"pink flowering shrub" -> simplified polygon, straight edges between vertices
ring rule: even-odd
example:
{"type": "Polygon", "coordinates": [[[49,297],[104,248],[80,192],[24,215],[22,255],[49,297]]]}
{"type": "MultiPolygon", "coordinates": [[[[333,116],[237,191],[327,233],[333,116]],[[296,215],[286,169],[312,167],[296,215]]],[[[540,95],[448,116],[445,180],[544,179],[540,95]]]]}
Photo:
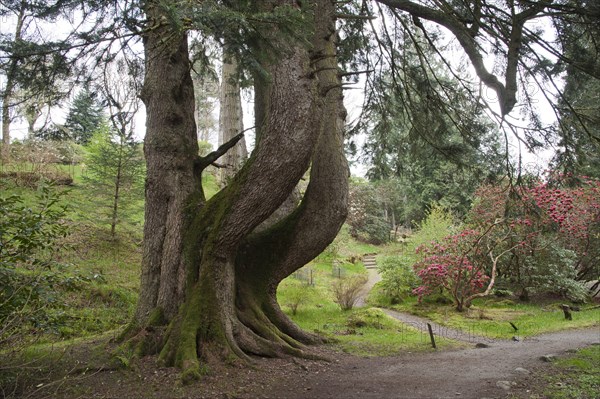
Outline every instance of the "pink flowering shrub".
{"type": "Polygon", "coordinates": [[[477,245],[481,234],[474,230],[464,230],[457,234],[446,237],[441,243],[433,242],[428,245],[419,246],[416,253],[421,256],[421,260],[414,265],[415,272],[423,283],[412,292],[421,299],[425,296],[439,290],[445,291],[451,295],[458,310],[462,311],[467,303],[469,297],[483,290],[490,278],[486,273],[482,263],[477,260],[482,256],[481,251],[482,247],[477,245]]]}
{"type": "Polygon", "coordinates": [[[582,299],[584,292],[577,280],[598,278],[596,265],[600,263],[600,181],[580,176],[578,186],[570,187],[562,184],[562,180],[552,175],[552,184],[536,179],[524,187],[512,187],[505,185],[483,185],[476,193],[477,197],[467,218],[466,228],[459,233],[417,248],[420,260],[413,266],[422,284],[412,292],[420,298],[441,290],[450,295],[459,311],[470,307],[472,299],[490,294],[498,275],[521,291],[521,296],[527,297],[528,290],[535,292],[553,292],[573,298],[582,299]]]}

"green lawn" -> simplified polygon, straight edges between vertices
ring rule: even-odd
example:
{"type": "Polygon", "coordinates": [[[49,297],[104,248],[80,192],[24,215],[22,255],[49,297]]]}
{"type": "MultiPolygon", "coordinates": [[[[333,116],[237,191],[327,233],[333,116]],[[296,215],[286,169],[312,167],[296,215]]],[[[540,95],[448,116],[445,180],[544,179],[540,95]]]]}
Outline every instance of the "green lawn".
{"type": "Polygon", "coordinates": [[[410,298],[392,308],[427,318],[437,323],[469,332],[476,335],[483,335],[491,338],[508,339],[515,336],[524,338],[550,332],[573,328],[579,328],[600,325],[600,308],[594,305],[583,305],[580,312],[573,312],[573,321],[566,321],[560,305],[565,301],[550,301],[526,303],[493,297],[475,301],[472,308],[464,312],[457,312],[452,305],[446,305],[431,303],[418,304],[416,298],[410,298]],[[514,324],[519,330],[514,330],[510,323],[514,324]]]}

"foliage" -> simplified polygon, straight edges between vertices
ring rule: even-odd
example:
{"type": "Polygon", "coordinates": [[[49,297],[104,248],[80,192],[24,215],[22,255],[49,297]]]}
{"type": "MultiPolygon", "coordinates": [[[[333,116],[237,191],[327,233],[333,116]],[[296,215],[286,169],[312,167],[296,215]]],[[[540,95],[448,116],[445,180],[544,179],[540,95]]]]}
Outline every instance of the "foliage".
{"type": "Polygon", "coordinates": [[[382,279],[381,286],[387,297],[391,299],[391,304],[395,304],[400,302],[418,286],[419,281],[412,267],[412,258],[404,255],[398,256],[388,256],[378,258],[378,269],[382,279]]]}
{"type": "Polygon", "coordinates": [[[421,298],[434,292],[438,289],[444,290],[452,296],[458,309],[468,308],[473,297],[489,294],[497,275],[521,289],[521,297],[526,298],[529,293],[554,293],[579,301],[585,300],[585,290],[577,280],[595,278],[592,265],[597,263],[598,227],[600,220],[600,191],[596,180],[581,177],[582,183],[577,187],[560,186],[559,181],[549,183],[534,179],[518,190],[510,186],[482,186],[478,191],[478,197],[467,219],[468,224],[460,233],[449,236],[442,243],[434,242],[419,249],[422,257],[415,267],[423,283],[415,292],[421,298]],[[490,285],[483,289],[487,280],[490,285]]]}
{"type": "Polygon", "coordinates": [[[88,153],[86,159],[87,172],[84,178],[90,199],[104,210],[104,216],[111,226],[111,233],[114,237],[116,227],[120,218],[124,218],[135,203],[135,199],[141,196],[145,172],[143,155],[141,150],[141,146],[130,137],[125,137],[112,131],[108,127],[104,127],[95,133],[87,147],[88,153]]]}
{"type": "Polygon", "coordinates": [[[423,258],[413,266],[422,283],[414,292],[420,299],[424,296],[429,295],[439,290],[447,291],[452,297],[458,311],[462,311],[468,305],[468,298],[481,291],[489,279],[483,266],[479,260],[484,256],[479,245],[481,234],[474,230],[463,230],[462,232],[447,237],[440,243],[434,242],[427,246],[422,246],[417,249],[417,253],[423,258]]]}
{"type": "Polygon", "coordinates": [[[409,226],[424,219],[429,205],[436,202],[451,210],[458,215],[464,215],[469,209],[473,191],[484,181],[494,181],[501,172],[500,148],[496,129],[485,114],[483,103],[474,100],[456,76],[447,72],[447,65],[425,39],[411,31],[418,29],[409,24],[398,26],[397,34],[404,35],[389,51],[391,66],[372,75],[370,85],[372,91],[357,129],[367,134],[367,139],[362,149],[363,155],[369,162],[368,179],[384,182],[394,177],[399,194],[397,216],[399,223],[409,226]],[[423,57],[427,57],[427,64],[423,63],[423,57]]]}
{"type": "Polygon", "coordinates": [[[24,205],[22,197],[15,195],[0,198],[0,326],[0,347],[23,337],[22,329],[26,325],[42,328],[49,323],[48,315],[43,309],[56,299],[52,288],[57,274],[41,273],[56,265],[52,258],[61,248],[59,240],[68,234],[68,229],[63,219],[66,212],[65,208],[57,203],[61,197],[47,185],[42,185],[38,190],[35,206],[31,207],[24,205]]]}
{"type": "Polygon", "coordinates": [[[359,298],[362,288],[367,281],[367,276],[363,274],[358,274],[341,278],[334,281],[332,285],[332,293],[334,298],[334,302],[338,304],[342,310],[349,310],[353,308],[359,298]]]}
{"type": "Polygon", "coordinates": [[[450,210],[436,203],[432,203],[428,208],[425,219],[418,223],[416,233],[411,236],[409,247],[407,252],[413,252],[420,246],[435,241],[439,241],[448,235],[454,232],[457,228],[454,216],[450,210]]]}
{"type": "Polygon", "coordinates": [[[396,255],[384,257],[379,257],[378,262],[379,270],[382,277],[382,281],[380,285],[383,292],[392,304],[400,302],[410,293],[419,286],[420,281],[414,271],[413,266],[420,259],[416,252],[417,249],[433,242],[440,242],[447,236],[456,229],[453,215],[447,210],[438,204],[432,204],[429,209],[426,218],[418,224],[417,229],[407,240],[400,255],[396,255]]]}
{"type": "Polygon", "coordinates": [[[44,260],[38,257],[41,250],[51,254],[59,250],[57,239],[66,236],[68,232],[67,226],[63,219],[67,209],[59,204],[61,194],[54,191],[50,185],[44,184],[38,188],[36,207],[28,207],[23,204],[23,198],[17,195],[6,197],[0,197],[0,256],[1,266],[14,268],[19,264],[28,264],[34,266],[47,266],[44,260]]]}
{"type": "Polygon", "coordinates": [[[278,301],[281,305],[289,307],[292,315],[296,315],[299,308],[301,306],[307,305],[314,301],[317,293],[314,287],[300,281],[293,279],[288,279],[281,282],[278,292],[278,301]]]}
{"type": "Polygon", "coordinates": [[[351,182],[349,196],[349,212],[347,222],[351,226],[350,234],[357,239],[373,244],[377,245],[385,243],[390,240],[390,230],[392,227],[386,217],[386,210],[381,196],[376,187],[363,180],[357,179],[351,182]]]}
{"type": "Polygon", "coordinates": [[[102,109],[96,102],[95,94],[90,91],[89,87],[84,87],[75,97],[68,113],[65,123],[65,127],[70,132],[70,136],[76,143],[85,145],[90,141],[93,135],[101,126],[105,119],[102,109]]]}

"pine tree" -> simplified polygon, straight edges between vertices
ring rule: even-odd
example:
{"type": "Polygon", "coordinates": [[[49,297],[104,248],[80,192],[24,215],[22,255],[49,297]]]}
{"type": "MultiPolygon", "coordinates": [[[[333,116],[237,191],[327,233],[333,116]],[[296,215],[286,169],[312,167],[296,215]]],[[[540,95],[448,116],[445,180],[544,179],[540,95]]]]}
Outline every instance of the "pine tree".
{"type": "Polygon", "coordinates": [[[144,176],[145,172],[143,156],[140,143],[135,142],[132,136],[116,133],[105,125],[99,129],[90,139],[87,147],[88,155],[86,160],[87,172],[85,179],[89,186],[88,190],[92,201],[97,202],[102,214],[111,225],[111,237],[115,238],[116,228],[120,220],[135,202],[136,198],[142,198],[144,176]]]}
{"type": "Polygon", "coordinates": [[[79,144],[85,145],[89,142],[95,131],[100,128],[105,118],[102,109],[96,101],[95,97],[88,87],[84,87],[77,95],[74,100],[70,109],[64,126],[70,131],[72,139],[79,144]]]}

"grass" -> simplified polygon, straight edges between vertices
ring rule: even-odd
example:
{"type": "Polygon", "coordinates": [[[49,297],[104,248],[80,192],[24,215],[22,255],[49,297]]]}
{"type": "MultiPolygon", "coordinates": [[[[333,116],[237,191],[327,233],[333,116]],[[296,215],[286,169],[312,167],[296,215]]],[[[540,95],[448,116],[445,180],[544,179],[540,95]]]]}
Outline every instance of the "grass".
{"type": "MultiPolygon", "coordinates": [[[[542,397],[550,399],[594,399],[600,397],[600,345],[594,345],[577,351],[573,356],[566,358],[557,360],[554,364],[553,371],[545,377],[546,386],[543,390],[543,393],[537,397],[542,397]]],[[[532,397],[536,397],[535,393],[532,397]]]]}
{"type": "Polygon", "coordinates": [[[582,307],[581,311],[573,313],[573,321],[565,321],[563,312],[559,305],[565,301],[549,301],[525,303],[511,300],[495,298],[492,297],[475,301],[471,309],[465,312],[457,312],[452,305],[429,303],[418,304],[416,298],[409,298],[399,305],[394,305],[392,308],[427,318],[437,323],[478,335],[499,339],[509,339],[515,336],[524,338],[546,333],[568,329],[588,327],[600,325],[600,308],[591,305],[582,307]],[[514,330],[510,323],[514,324],[519,330],[514,330]]]}
{"type": "MultiPolygon", "coordinates": [[[[385,315],[380,309],[370,308],[353,309],[349,311],[341,311],[338,306],[331,301],[323,301],[317,305],[307,306],[300,309],[296,315],[290,315],[293,321],[305,330],[318,333],[323,335],[332,341],[331,348],[360,356],[390,356],[406,351],[428,351],[433,350],[430,343],[428,334],[405,325],[385,315]]],[[[455,342],[439,337],[436,341],[438,348],[445,349],[458,346],[455,342]]]]}
{"type": "MultiPolygon", "coordinates": [[[[280,286],[278,292],[278,300],[292,320],[305,330],[321,334],[332,341],[331,348],[361,356],[388,356],[407,351],[425,351],[432,350],[428,334],[415,329],[385,315],[380,309],[372,308],[355,309],[344,311],[334,302],[331,287],[338,277],[338,273],[343,277],[366,272],[360,257],[365,253],[378,252],[378,247],[357,242],[349,236],[346,225],[332,246],[336,249],[326,251],[297,274],[286,279],[280,286]],[[290,303],[299,302],[296,314],[292,314],[290,303]],[[298,291],[299,280],[304,281],[302,290],[298,291]]],[[[440,338],[435,343],[442,349],[460,346],[456,342],[440,338]]],[[[392,245],[385,248],[394,250],[392,245]]]]}
{"type": "Polygon", "coordinates": [[[596,344],[576,351],[571,355],[557,359],[543,369],[537,378],[528,380],[525,392],[515,392],[507,397],[514,399],[522,398],[533,399],[593,399],[600,398],[600,345],[596,344]]]}

